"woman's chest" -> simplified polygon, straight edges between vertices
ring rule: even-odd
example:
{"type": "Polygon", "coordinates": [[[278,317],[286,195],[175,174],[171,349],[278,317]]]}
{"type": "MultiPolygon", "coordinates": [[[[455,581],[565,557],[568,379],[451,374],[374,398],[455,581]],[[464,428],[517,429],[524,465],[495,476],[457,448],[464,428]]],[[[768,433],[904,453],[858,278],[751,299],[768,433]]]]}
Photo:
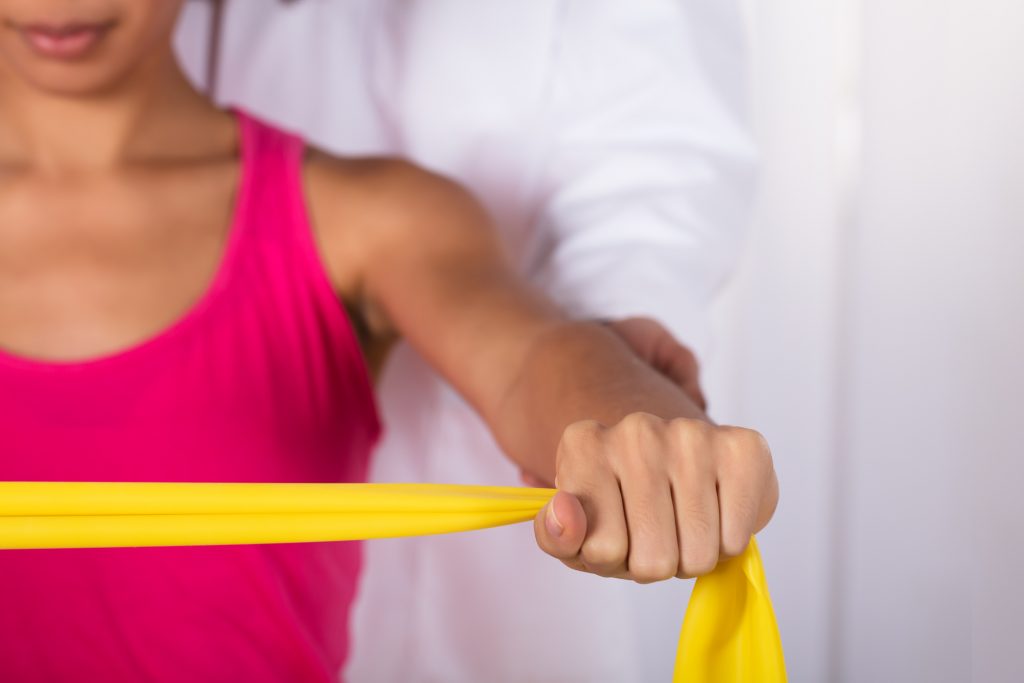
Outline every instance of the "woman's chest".
{"type": "Polygon", "coordinates": [[[98,357],[120,351],[157,333],[183,315],[202,295],[217,270],[231,222],[234,175],[233,164],[219,164],[187,169],[129,174],[116,178],[51,180],[21,179],[0,187],[0,350],[37,359],[68,361],[98,357]]]}

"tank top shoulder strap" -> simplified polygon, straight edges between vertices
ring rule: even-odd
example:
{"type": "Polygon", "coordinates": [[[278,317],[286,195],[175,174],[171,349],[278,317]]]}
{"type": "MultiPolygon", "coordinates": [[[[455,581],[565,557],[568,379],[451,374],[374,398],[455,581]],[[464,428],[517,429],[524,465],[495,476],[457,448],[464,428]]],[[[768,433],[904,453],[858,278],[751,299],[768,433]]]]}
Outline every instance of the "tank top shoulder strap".
{"type": "Polygon", "coordinates": [[[313,396],[329,389],[322,383],[331,378],[338,383],[337,390],[362,427],[345,436],[368,444],[376,440],[381,428],[373,398],[372,381],[366,369],[358,337],[321,257],[307,207],[303,184],[304,141],[298,136],[282,131],[243,112],[236,112],[239,117],[244,177],[235,220],[245,236],[243,267],[238,269],[239,292],[243,292],[247,305],[255,304],[258,310],[254,315],[276,330],[274,336],[296,340],[296,353],[290,354],[288,364],[302,358],[305,368],[320,368],[312,376],[313,396]]]}
{"type": "Polygon", "coordinates": [[[263,240],[305,243],[312,239],[303,190],[302,167],[305,145],[301,138],[272,126],[242,111],[235,111],[239,121],[244,163],[243,172],[247,178],[245,195],[237,204],[244,215],[237,218],[253,233],[263,240]]]}

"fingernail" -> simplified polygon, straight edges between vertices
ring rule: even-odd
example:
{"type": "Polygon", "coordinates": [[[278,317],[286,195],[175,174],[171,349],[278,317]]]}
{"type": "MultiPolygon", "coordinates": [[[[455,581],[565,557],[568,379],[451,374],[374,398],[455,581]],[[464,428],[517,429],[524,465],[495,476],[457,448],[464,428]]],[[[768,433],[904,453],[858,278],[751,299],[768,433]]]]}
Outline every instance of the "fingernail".
{"type": "Polygon", "coordinates": [[[548,504],[545,519],[545,525],[549,534],[554,537],[558,537],[562,535],[564,528],[557,518],[554,509],[553,501],[548,504]]]}

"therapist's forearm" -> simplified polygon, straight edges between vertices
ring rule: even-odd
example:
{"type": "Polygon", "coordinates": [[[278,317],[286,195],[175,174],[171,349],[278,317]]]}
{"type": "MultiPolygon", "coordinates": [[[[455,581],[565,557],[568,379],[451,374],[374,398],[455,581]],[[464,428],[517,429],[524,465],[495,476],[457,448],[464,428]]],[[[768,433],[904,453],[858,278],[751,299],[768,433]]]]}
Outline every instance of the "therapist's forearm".
{"type": "Polygon", "coordinates": [[[700,407],[669,379],[655,371],[630,348],[619,335],[602,325],[588,322],[569,322],[554,328],[534,342],[514,382],[503,398],[501,408],[491,420],[492,429],[508,454],[520,467],[548,481],[554,481],[556,449],[567,426],[582,420],[594,420],[610,426],[632,413],[649,413],[665,419],[679,418],[708,419],[700,407]]]}

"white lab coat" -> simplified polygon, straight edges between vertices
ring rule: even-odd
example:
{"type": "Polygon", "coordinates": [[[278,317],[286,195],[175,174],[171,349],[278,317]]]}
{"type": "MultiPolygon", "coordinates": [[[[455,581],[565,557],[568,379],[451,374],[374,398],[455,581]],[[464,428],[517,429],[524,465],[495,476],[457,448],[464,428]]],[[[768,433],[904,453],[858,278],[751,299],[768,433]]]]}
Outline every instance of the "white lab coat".
{"type": "MultiPolygon", "coordinates": [[[[218,97],[303,134],[315,144],[339,154],[400,154],[462,181],[488,206],[520,270],[576,315],[605,317],[649,314],[661,320],[699,353],[707,348],[707,305],[734,260],[751,201],[753,154],[745,123],[745,49],[738,9],[724,0],[306,0],[286,6],[275,0],[242,0],[228,3],[218,97]]],[[[353,652],[344,678],[355,683],[387,681],[459,683],[545,681],[615,682],[668,680],[689,582],[642,586],[575,573],[536,549],[529,525],[452,536],[369,542],[360,595],[354,614],[353,652]]],[[[373,480],[518,484],[517,470],[499,452],[481,421],[410,349],[400,346],[382,378],[380,402],[388,432],[374,463],[373,480]]],[[[192,4],[176,38],[185,66],[201,84],[207,25],[204,6],[192,4]]]]}

